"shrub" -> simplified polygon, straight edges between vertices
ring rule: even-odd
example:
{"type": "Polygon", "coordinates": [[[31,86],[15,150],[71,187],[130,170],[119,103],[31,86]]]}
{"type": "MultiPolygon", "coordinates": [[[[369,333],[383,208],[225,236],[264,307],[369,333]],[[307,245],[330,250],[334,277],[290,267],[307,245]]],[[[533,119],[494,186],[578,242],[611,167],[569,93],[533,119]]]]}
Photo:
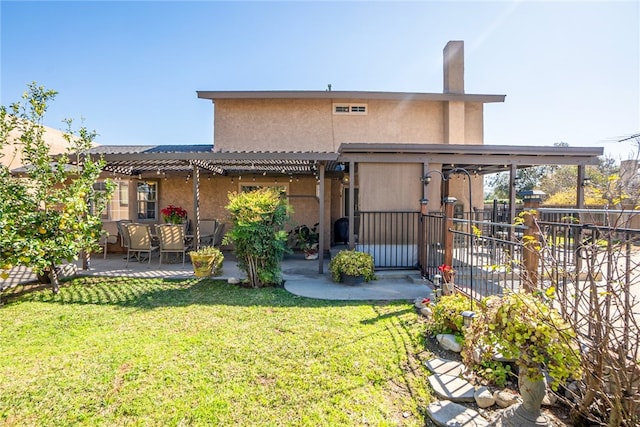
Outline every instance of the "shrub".
{"type": "Polygon", "coordinates": [[[464,321],[461,313],[470,309],[470,302],[469,298],[459,293],[450,295],[442,296],[433,307],[432,312],[432,318],[427,330],[433,334],[451,334],[456,333],[463,334],[463,325],[464,321]]]}
{"type": "Polygon", "coordinates": [[[478,348],[483,350],[482,358],[485,362],[492,359],[496,351],[501,352],[505,357],[514,359],[521,371],[532,380],[542,379],[542,368],[546,369],[554,381],[551,385],[554,390],[570,377],[579,378],[581,371],[581,359],[578,349],[575,332],[560,316],[556,310],[550,307],[540,296],[522,292],[523,293],[510,293],[501,297],[490,297],[483,301],[471,327],[466,331],[463,357],[466,363],[474,365],[473,352],[478,348]]]}
{"type": "Polygon", "coordinates": [[[289,251],[287,244],[287,234],[284,230],[284,226],[289,218],[290,207],[277,188],[262,188],[255,191],[229,194],[229,202],[226,208],[231,213],[232,227],[225,237],[225,244],[233,243],[239,266],[246,273],[251,287],[256,288],[272,285],[277,285],[281,284],[280,271],[280,263],[285,252],[289,251]]]}
{"type": "Polygon", "coordinates": [[[332,258],[329,264],[329,268],[332,278],[335,282],[341,282],[343,279],[343,275],[362,276],[366,282],[375,279],[374,268],[374,259],[370,254],[353,250],[341,250],[336,256],[332,258]]]}

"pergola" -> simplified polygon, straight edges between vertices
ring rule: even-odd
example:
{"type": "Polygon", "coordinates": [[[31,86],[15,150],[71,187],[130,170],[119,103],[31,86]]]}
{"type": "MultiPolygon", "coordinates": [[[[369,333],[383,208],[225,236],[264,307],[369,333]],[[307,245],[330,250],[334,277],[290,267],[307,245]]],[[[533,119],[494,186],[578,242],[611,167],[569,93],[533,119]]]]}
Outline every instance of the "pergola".
{"type": "MultiPolygon", "coordinates": [[[[483,175],[506,171],[510,172],[510,204],[513,218],[515,214],[515,186],[517,170],[540,165],[575,165],[579,168],[576,185],[577,191],[578,208],[584,207],[584,189],[581,184],[585,177],[585,166],[598,164],[604,148],[531,146],[389,143],[342,143],[336,152],[321,152],[215,151],[213,145],[110,146],[96,146],[90,152],[90,156],[103,158],[106,162],[104,171],[115,175],[144,178],[160,175],[165,176],[189,176],[193,178],[194,212],[199,219],[199,184],[201,176],[237,176],[252,174],[262,174],[266,176],[285,176],[290,177],[315,176],[319,183],[319,222],[320,244],[319,273],[323,272],[324,238],[324,177],[329,176],[341,176],[345,173],[349,174],[350,182],[355,182],[355,165],[359,163],[423,163],[423,174],[437,166],[445,175],[452,171],[463,169],[471,175],[483,175]]],[[[354,209],[352,204],[349,213],[349,230],[350,242],[354,242],[354,209]]],[[[349,186],[349,199],[354,201],[354,187],[349,186]]],[[[196,224],[196,233],[200,232],[196,224]]]]}

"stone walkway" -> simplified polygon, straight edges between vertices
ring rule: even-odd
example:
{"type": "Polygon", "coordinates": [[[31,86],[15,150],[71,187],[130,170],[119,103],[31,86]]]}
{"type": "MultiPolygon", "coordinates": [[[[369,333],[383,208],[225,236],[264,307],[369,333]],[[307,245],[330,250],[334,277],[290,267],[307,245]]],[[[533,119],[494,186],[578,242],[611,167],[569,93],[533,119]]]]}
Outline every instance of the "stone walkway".
{"type": "Polygon", "coordinates": [[[490,425],[489,421],[476,411],[459,403],[466,402],[475,402],[475,387],[461,376],[465,368],[462,363],[439,358],[435,358],[425,362],[426,367],[432,374],[427,378],[435,393],[441,400],[430,404],[427,409],[428,415],[436,425],[443,427],[463,426],[468,427],[481,427],[490,425]]]}

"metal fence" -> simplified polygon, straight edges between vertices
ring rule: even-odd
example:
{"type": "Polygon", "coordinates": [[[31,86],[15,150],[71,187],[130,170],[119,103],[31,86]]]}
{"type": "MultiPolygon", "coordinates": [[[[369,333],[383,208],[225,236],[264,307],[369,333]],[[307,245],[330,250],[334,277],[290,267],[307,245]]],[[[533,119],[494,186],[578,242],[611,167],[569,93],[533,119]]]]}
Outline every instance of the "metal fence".
{"type": "Polygon", "coordinates": [[[358,242],[355,248],[360,251],[369,253],[374,256],[375,268],[380,269],[397,269],[418,268],[418,257],[419,223],[420,213],[413,211],[359,211],[360,223],[358,233],[358,242]]]}

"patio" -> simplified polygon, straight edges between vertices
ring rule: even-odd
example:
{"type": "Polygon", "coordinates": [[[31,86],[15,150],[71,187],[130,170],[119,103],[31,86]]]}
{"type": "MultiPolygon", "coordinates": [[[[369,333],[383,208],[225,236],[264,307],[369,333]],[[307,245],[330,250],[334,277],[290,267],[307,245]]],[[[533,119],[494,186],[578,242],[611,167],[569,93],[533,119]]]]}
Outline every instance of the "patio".
{"type": "MultiPolygon", "coordinates": [[[[324,274],[318,274],[317,262],[305,260],[302,253],[287,254],[282,262],[282,275],[285,289],[295,295],[317,299],[340,300],[412,300],[429,296],[432,291],[416,270],[386,271],[376,271],[378,280],[355,286],[334,283],[328,272],[328,260],[324,261],[324,274]]],[[[158,255],[154,253],[150,262],[135,262],[131,259],[127,267],[123,253],[109,253],[105,259],[97,253],[91,257],[89,270],[82,270],[82,261],[77,261],[74,265],[79,276],[90,276],[175,279],[180,280],[195,278],[190,262],[182,264],[181,260],[168,263],[158,264],[158,255]]],[[[24,267],[12,269],[8,278],[0,282],[0,288],[14,287],[35,282],[36,276],[24,267]]],[[[222,274],[214,279],[227,281],[231,278],[243,279],[246,275],[238,269],[234,253],[225,251],[225,258],[222,274]]]]}

